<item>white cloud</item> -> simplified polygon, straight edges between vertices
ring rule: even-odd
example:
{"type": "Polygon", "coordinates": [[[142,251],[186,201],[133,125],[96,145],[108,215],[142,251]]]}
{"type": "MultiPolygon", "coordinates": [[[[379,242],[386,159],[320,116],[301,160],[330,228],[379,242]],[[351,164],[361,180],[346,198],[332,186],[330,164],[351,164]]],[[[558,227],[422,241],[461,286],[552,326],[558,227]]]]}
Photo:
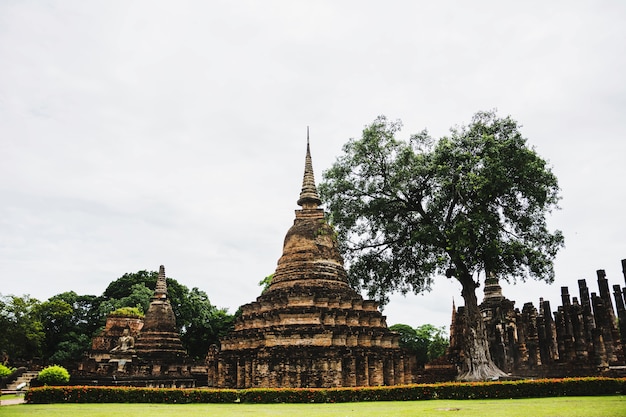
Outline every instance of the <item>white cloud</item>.
{"type": "MultiPolygon", "coordinates": [[[[626,258],[622,210],[626,196],[620,180],[625,177],[625,59],[624,47],[626,7],[618,2],[529,2],[513,4],[492,1],[431,3],[399,2],[161,2],[5,2],[0,5],[0,177],[0,273],[3,277],[2,293],[30,294],[43,299],[64,290],[100,294],[109,282],[127,272],[166,266],[167,273],[187,286],[205,289],[213,303],[233,309],[259,295],[258,281],[274,270],[300,189],[307,125],[311,126],[312,153],[317,180],[341,152],[341,146],[380,114],[403,119],[405,137],[426,127],[435,136],[445,135],[452,125],[468,122],[474,112],[494,108],[519,120],[530,143],[551,162],[563,188],[563,210],[554,214],[552,224],[565,232],[567,246],[557,257],[555,286],[531,283],[505,288],[505,294],[521,304],[543,296],[557,302],[562,284],[575,293],[578,278],[595,279],[595,269],[605,268],[612,284],[622,283],[620,259],[626,258]]],[[[405,299],[395,298],[385,311],[389,322],[448,324],[452,296],[461,302],[454,282],[436,282],[434,292],[405,299]]]]}

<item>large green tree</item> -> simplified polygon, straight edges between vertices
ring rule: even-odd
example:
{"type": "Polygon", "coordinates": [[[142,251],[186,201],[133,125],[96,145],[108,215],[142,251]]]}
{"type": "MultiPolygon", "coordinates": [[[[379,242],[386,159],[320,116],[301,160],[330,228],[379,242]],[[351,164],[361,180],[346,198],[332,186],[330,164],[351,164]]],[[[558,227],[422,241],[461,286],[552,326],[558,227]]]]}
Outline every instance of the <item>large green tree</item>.
{"type": "Polygon", "coordinates": [[[553,259],[564,240],[561,232],[548,230],[545,217],[556,207],[560,197],[557,179],[546,162],[527,143],[515,121],[509,117],[501,118],[494,112],[478,112],[469,125],[453,128],[448,136],[435,140],[425,131],[412,136],[408,142],[396,139],[402,124],[380,117],[365,128],[361,139],[352,139],[344,145],[344,152],[325,174],[319,190],[338,233],[353,285],[365,287],[371,296],[385,302],[392,291],[419,293],[430,288],[436,276],[454,277],[461,283],[467,327],[464,333],[465,357],[460,378],[469,380],[493,378],[503,374],[491,360],[475,291],[487,274],[509,281],[531,278],[552,282],[554,278],[553,259]]]}
{"type": "Polygon", "coordinates": [[[105,317],[99,310],[101,298],[93,295],[79,295],[73,291],[69,291],[55,295],[44,302],[38,307],[37,312],[45,333],[45,341],[43,349],[44,360],[48,363],[62,364],[69,366],[80,359],[85,351],[89,350],[92,336],[104,322],[105,317]]]}
{"type": "Polygon", "coordinates": [[[181,340],[183,344],[187,349],[189,355],[196,359],[200,359],[206,356],[209,346],[213,344],[219,345],[219,338],[226,335],[233,327],[234,323],[234,316],[229,314],[226,309],[216,307],[211,304],[206,293],[195,287],[189,291],[186,301],[180,308],[180,313],[184,320],[182,329],[181,340]]]}

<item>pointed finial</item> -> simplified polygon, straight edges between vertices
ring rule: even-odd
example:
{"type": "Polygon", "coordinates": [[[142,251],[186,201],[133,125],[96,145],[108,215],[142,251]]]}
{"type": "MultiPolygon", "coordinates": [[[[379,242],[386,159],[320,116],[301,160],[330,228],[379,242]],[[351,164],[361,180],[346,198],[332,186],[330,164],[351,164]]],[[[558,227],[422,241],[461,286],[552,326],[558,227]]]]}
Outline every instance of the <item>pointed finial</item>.
{"type": "Polygon", "coordinates": [[[318,195],[315,183],[312,165],[312,161],[310,152],[309,135],[309,129],[307,125],[307,148],[305,160],[305,168],[302,188],[299,199],[296,203],[304,209],[315,209],[322,203],[318,195]]]}
{"type": "Polygon", "coordinates": [[[161,265],[159,271],[159,273],[154,294],[155,297],[161,298],[165,298],[167,295],[167,288],[165,272],[164,267],[165,266],[161,265]]]}
{"type": "Polygon", "coordinates": [[[454,297],[452,299],[452,314],[450,326],[449,340],[449,344],[450,348],[455,348],[456,346],[456,329],[457,325],[456,321],[457,309],[456,309],[454,297]]]}

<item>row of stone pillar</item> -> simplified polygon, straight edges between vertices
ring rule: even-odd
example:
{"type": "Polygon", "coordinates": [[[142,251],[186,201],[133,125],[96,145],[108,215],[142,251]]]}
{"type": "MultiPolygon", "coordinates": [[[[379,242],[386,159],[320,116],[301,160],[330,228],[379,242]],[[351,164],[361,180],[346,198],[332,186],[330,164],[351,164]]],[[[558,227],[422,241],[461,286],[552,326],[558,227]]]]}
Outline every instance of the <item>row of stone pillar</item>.
{"type": "MultiPolygon", "coordinates": [[[[561,297],[562,305],[555,311],[553,321],[550,312],[550,305],[548,301],[542,301],[540,314],[537,318],[538,336],[542,363],[546,365],[557,362],[562,363],[575,363],[583,366],[604,367],[624,364],[624,351],[621,332],[626,336],[626,332],[618,327],[608,283],[604,270],[597,270],[599,294],[589,292],[585,279],[578,280],[580,298],[576,297],[571,298],[567,287],[561,287],[561,297]]],[[[626,288],[622,289],[619,285],[613,285],[613,293],[621,326],[626,322],[626,310],[624,306],[626,297],[626,288]]]]}
{"type": "MultiPolygon", "coordinates": [[[[500,300],[491,298],[480,306],[483,312],[493,360],[506,372],[533,370],[548,374],[561,365],[567,364],[570,370],[589,370],[625,364],[623,343],[626,338],[626,289],[614,284],[612,297],[604,270],[597,270],[598,293],[590,293],[585,280],[578,280],[579,296],[571,298],[567,287],[561,287],[561,305],[553,313],[549,301],[541,299],[538,312],[532,303],[525,303],[521,312],[513,307],[513,303],[502,296],[500,300]],[[613,299],[615,302],[617,314],[613,308],[613,299]]],[[[451,348],[460,343],[454,338],[460,329],[451,329],[451,348]]],[[[621,262],[626,280],[626,258],[621,262]]]]}

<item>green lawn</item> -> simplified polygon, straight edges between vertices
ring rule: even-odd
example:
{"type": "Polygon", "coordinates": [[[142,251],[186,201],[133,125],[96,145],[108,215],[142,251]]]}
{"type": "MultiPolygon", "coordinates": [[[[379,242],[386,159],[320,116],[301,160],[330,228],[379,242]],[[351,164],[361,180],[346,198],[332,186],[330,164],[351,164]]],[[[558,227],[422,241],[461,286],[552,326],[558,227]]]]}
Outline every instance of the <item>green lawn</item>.
{"type": "Polygon", "coordinates": [[[433,400],[406,402],[373,402],[326,404],[195,404],[174,405],[152,404],[66,404],[1,406],[0,416],[5,417],[41,416],[52,417],[77,417],[81,416],[96,417],[179,417],[222,416],[229,417],[252,416],[256,417],[307,416],[340,417],[351,416],[365,417],[374,416],[412,416],[429,417],[433,416],[520,417],[534,416],[539,417],[595,417],[626,417],[626,396],[608,396],[604,397],[571,397],[500,400],[433,400]]]}

